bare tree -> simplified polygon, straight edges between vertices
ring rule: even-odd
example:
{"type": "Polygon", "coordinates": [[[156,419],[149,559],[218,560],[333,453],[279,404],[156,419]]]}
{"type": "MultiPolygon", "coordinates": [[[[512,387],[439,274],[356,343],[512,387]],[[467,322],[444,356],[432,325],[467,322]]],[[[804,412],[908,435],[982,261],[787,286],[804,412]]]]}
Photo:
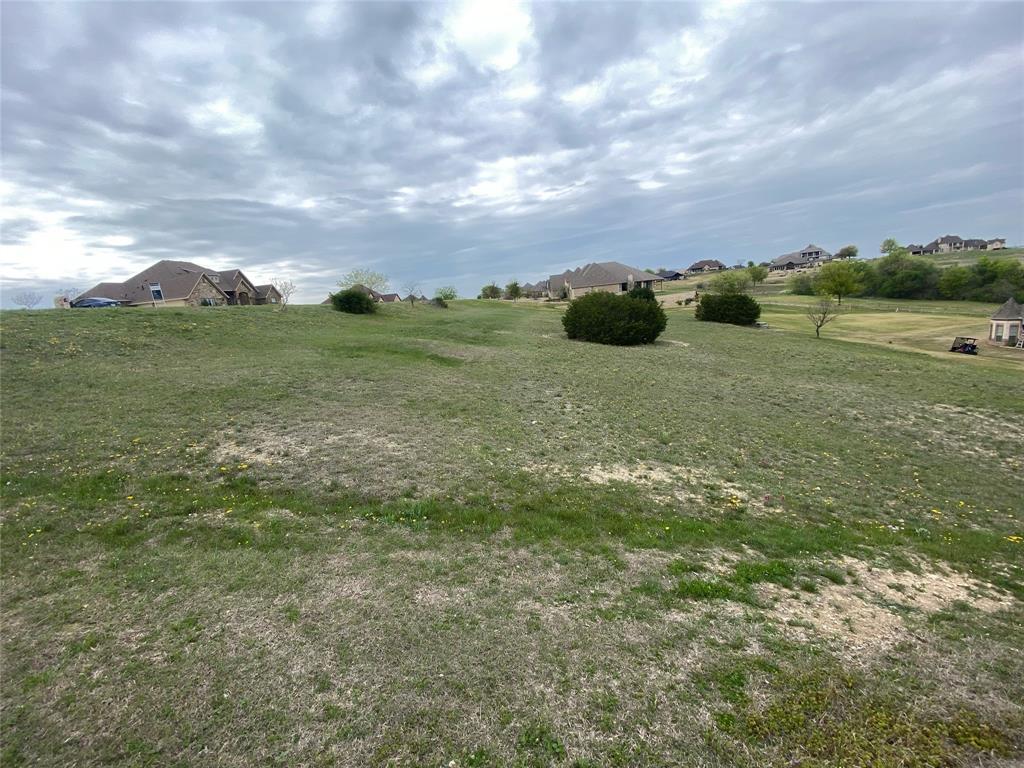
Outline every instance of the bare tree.
{"type": "Polygon", "coordinates": [[[824,298],[809,307],[806,313],[806,317],[814,324],[817,338],[820,338],[820,329],[825,325],[835,319],[839,315],[831,298],[824,298]]]}
{"type": "Polygon", "coordinates": [[[402,284],[401,291],[406,294],[411,306],[415,306],[416,297],[416,293],[419,289],[419,283],[414,280],[409,280],[402,284]]]}
{"type": "Polygon", "coordinates": [[[12,301],[17,305],[27,309],[34,309],[43,299],[43,295],[38,292],[26,290],[12,296],[12,301]]]}
{"type": "Polygon", "coordinates": [[[271,282],[281,296],[281,311],[286,310],[292,296],[298,287],[292,280],[283,278],[273,278],[271,282]]]}

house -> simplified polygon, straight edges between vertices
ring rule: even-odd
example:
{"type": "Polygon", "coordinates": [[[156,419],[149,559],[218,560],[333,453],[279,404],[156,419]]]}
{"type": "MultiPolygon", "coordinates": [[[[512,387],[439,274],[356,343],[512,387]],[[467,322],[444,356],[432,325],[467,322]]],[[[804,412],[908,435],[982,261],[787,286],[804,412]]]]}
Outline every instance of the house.
{"type": "Polygon", "coordinates": [[[703,273],[719,271],[727,269],[726,265],[717,260],[701,260],[691,265],[686,271],[687,274],[703,274],[703,273]]]}
{"type": "Polygon", "coordinates": [[[385,294],[379,294],[379,301],[386,303],[400,302],[401,300],[399,294],[395,293],[389,293],[385,294]]]}
{"type": "Polygon", "coordinates": [[[548,280],[540,280],[535,284],[527,283],[521,286],[522,292],[524,297],[532,299],[540,299],[548,297],[548,280]]]}
{"type": "Polygon", "coordinates": [[[986,242],[987,250],[998,250],[1006,248],[1006,242],[1005,238],[995,238],[986,242]]]}
{"type": "Polygon", "coordinates": [[[410,293],[408,296],[400,301],[413,303],[416,301],[420,301],[425,302],[429,300],[424,296],[422,294],[418,296],[414,294],[410,293]]]}
{"type": "Polygon", "coordinates": [[[956,235],[947,235],[937,239],[935,242],[939,252],[946,253],[965,250],[965,241],[956,235]]]}
{"type": "Polygon", "coordinates": [[[819,246],[809,244],[805,248],[779,257],[773,260],[769,266],[770,271],[779,271],[799,269],[810,267],[832,260],[833,255],[819,246]]]}
{"type": "Polygon", "coordinates": [[[1024,307],[1011,296],[991,317],[990,322],[989,342],[995,344],[1004,344],[1008,346],[1015,346],[1020,338],[1024,338],[1024,307]]]}
{"type": "Polygon", "coordinates": [[[674,270],[659,270],[656,274],[665,281],[673,281],[687,278],[686,277],[685,273],[674,270]]]}
{"type": "Polygon", "coordinates": [[[611,261],[588,264],[575,270],[570,270],[558,275],[552,275],[548,281],[548,296],[555,299],[562,298],[574,299],[595,291],[601,291],[618,294],[627,292],[638,285],[656,290],[662,287],[663,281],[660,277],[640,269],[616,262],[611,261]]]}
{"type": "Polygon", "coordinates": [[[937,253],[948,253],[969,250],[996,250],[1005,248],[1005,238],[998,238],[987,240],[976,238],[963,239],[956,235],[946,235],[935,239],[926,245],[911,244],[906,247],[911,255],[929,255],[937,253]]]}
{"type": "Polygon", "coordinates": [[[240,269],[214,270],[187,261],[162,260],[123,282],[103,282],[77,296],[75,300],[85,298],[106,298],[115,299],[128,306],[204,306],[280,303],[281,295],[272,285],[255,286],[240,269]]]}

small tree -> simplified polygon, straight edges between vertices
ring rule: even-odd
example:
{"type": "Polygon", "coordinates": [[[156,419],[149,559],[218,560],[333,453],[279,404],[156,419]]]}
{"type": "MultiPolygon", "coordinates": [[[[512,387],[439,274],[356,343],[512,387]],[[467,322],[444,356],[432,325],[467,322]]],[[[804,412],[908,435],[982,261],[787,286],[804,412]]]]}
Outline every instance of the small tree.
{"type": "Polygon", "coordinates": [[[416,293],[419,289],[419,283],[414,280],[409,280],[402,284],[402,292],[406,294],[411,306],[415,306],[416,297],[416,293]]]}
{"type": "Polygon", "coordinates": [[[856,267],[851,262],[841,261],[827,263],[821,267],[815,279],[815,288],[818,293],[829,296],[835,296],[840,306],[844,295],[848,296],[861,290],[863,286],[860,282],[856,267]]]}
{"type": "Polygon", "coordinates": [[[657,302],[657,298],[654,291],[648,287],[640,285],[636,285],[631,289],[629,290],[628,295],[632,297],[647,301],[657,302]]]}
{"type": "Polygon", "coordinates": [[[887,238],[880,244],[880,253],[887,255],[903,250],[898,241],[893,238],[887,238]]]}
{"type": "Polygon", "coordinates": [[[817,338],[820,338],[820,329],[825,325],[835,319],[838,315],[836,308],[831,299],[827,297],[820,300],[815,304],[809,307],[806,313],[806,317],[814,324],[817,338]]]}
{"type": "Polygon", "coordinates": [[[12,301],[17,305],[27,309],[33,309],[42,301],[43,295],[38,292],[27,290],[18,293],[12,296],[12,301]]]}
{"type": "Polygon", "coordinates": [[[500,299],[502,294],[500,287],[493,283],[486,285],[481,289],[481,298],[486,299],[500,299]]]}
{"type": "Polygon", "coordinates": [[[768,268],[750,262],[746,270],[753,286],[755,287],[764,281],[767,277],[769,273],[768,268]]]}
{"type": "Polygon", "coordinates": [[[835,255],[836,258],[841,259],[852,259],[857,257],[859,252],[857,246],[853,245],[848,245],[841,248],[835,255]]]}
{"type": "Polygon", "coordinates": [[[710,288],[713,293],[720,295],[741,295],[746,294],[750,291],[752,283],[751,278],[746,270],[725,271],[713,277],[710,282],[710,288]]]}
{"type": "Polygon", "coordinates": [[[457,297],[457,290],[451,286],[442,286],[435,291],[435,298],[438,298],[445,302],[453,300],[457,297]]]}
{"type": "Polygon", "coordinates": [[[295,293],[297,286],[292,280],[283,278],[273,278],[271,283],[281,296],[281,310],[285,311],[293,294],[295,293]]]}
{"type": "Polygon", "coordinates": [[[379,272],[363,269],[354,269],[345,274],[338,283],[338,286],[343,289],[351,288],[355,285],[362,285],[379,293],[386,293],[389,286],[389,278],[384,274],[379,272]]]}
{"type": "Polygon", "coordinates": [[[512,299],[515,303],[523,294],[522,289],[518,281],[513,280],[505,287],[505,295],[512,299]]]}

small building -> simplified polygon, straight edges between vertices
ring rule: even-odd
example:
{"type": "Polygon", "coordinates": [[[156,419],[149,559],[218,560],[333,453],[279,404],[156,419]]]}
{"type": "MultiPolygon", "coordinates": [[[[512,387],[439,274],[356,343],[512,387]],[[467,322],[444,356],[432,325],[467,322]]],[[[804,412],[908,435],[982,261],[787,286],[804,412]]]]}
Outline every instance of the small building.
{"type": "Polygon", "coordinates": [[[986,242],[987,250],[1000,250],[1006,248],[1006,242],[1005,238],[995,238],[986,242]]]}
{"type": "Polygon", "coordinates": [[[1011,296],[990,318],[990,330],[988,339],[990,343],[1000,345],[1015,346],[1024,335],[1024,307],[1011,296]]]}
{"type": "Polygon", "coordinates": [[[401,301],[399,294],[395,293],[388,293],[386,294],[380,294],[380,302],[386,303],[390,303],[397,302],[401,301]]]}
{"type": "Polygon", "coordinates": [[[704,259],[694,263],[686,271],[687,274],[700,274],[719,271],[726,270],[727,266],[723,263],[717,260],[704,259]]]}
{"type": "Polygon", "coordinates": [[[556,299],[563,298],[574,299],[595,291],[600,291],[618,294],[627,292],[637,286],[658,290],[662,287],[664,281],[660,277],[640,269],[616,262],[601,262],[588,264],[575,270],[570,270],[558,275],[552,275],[548,281],[548,297],[556,299]]]}
{"type": "Polygon", "coordinates": [[[665,281],[674,281],[686,278],[686,273],[675,270],[659,270],[656,274],[665,281]]]}

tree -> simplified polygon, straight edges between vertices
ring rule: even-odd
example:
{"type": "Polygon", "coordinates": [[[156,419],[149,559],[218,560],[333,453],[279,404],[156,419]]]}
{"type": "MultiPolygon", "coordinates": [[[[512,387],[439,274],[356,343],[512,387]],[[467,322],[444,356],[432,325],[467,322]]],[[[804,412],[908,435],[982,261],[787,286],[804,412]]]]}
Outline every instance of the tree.
{"type": "Polygon", "coordinates": [[[453,300],[457,297],[457,290],[451,286],[442,286],[435,291],[435,298],[440,299],[445,302],[453,300]]]}
{"type": "Polygon", "coordinates": [[[897,241],[893,238],[887,238],[880,244],[880,253],[887,255],[892,253],[901,247],[897,241]]]}
{"type": "Polygon", "coordinates": [[[714,293],[720,295],[741,295],[749,293],[752,285],[751,277],[746,270],[730,270],[718,274],[711,279],[710,284],[710,290],[714,293]]]}
{"type": "Polygon", "coordinates": [[[500,299],[502,294],[501,290],[495,283],[486,284],[481,290],[480,297],[482,299],[500,299]]]}
{"type": "Polygon", "coordinates": [[[938,288],[941,297],[949,299],[962,299],[966,297],[967,290],[971,282],[971,271],[966,267],[955,265],[944,270],[939,279],[938,288]]]}
{"type": "Polygon", "coordinates": [[[38,292],[26,290],[12,296],[12,301],[17,305],[27,309],[33,309],[42,301],[43,295],[38,292]]]}
{"type": "Polygon", "coordinates": [[[518,281],[513,280],[505,287],[505,295],[512,299],[514,303],[524,294],[518,281]]]}
{"type": "Polygon", "coordinates": [[[856,293],[862,289],[862,285],[859,280],[857,272],[852,263],[841,261],[835,261],[824,264],[819,270],[814,282],[816,291],[821,294],[836,297],[840,306],[843,297],[856,293]]]}
{"type": "Polygon", "coordinates": [[[417,296],[416,293],[419,289],[419,283],[414,280],[409,280],[402,284],[401,290],[403,294],[404,292],[410,303],[410,305],[414,307],[417,296]]]}
{"type": "Polygon", "coordinates": [[[814,324],[817,338],[820,338],[820,329],[825,325],[835,319],[838,315],[836,308],[831,299],[827,297],[820,300],[815,304],[810,306],[807,310],[806,317],[814,324]]]}
{"type": "Polygon", "coordinates": [[[281,310],[285,311],[289,303],[292,296],[298,287],[292,280],[283,278],[273,278],[271,283],[281,296],[281,310]]]}
{"type": "Polygon", "coordinates": [[[852,259],[857,257],[859,252],[857,246],[853,245],[848,245],[841,248],[835,255],[836,258],[841,259],[852,259]]]}
{"type": "Polygon", "coordinates": [[[387,276],[382,273],[364,269],[353,269],[344,275],[337,285],[343,289],[350,288],[356,285],[362,285],[379,293],[386,293],[389,286],[389,280],[387,276]]]}
{"type": "Polygon", "coordinates": [[[763,282],[767,277],[769,273],[768,268],[750,262],[746,270],[749,277],[754,287],[763,282]]]}

